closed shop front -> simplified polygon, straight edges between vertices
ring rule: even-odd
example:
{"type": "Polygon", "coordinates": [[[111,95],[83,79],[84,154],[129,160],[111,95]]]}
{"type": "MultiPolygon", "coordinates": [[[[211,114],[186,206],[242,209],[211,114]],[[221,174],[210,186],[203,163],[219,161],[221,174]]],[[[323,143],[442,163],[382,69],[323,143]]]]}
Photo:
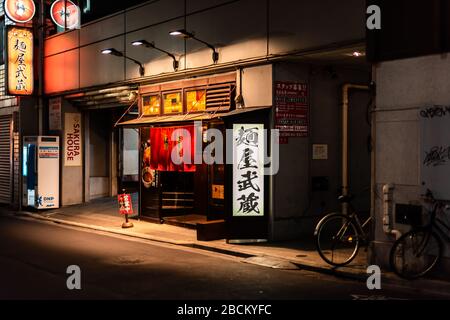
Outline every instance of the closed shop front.
{"type": "Polygon", "coordinates": [[[6,115],[4,116],[0,116],[0,203],[11,203],[12,198],[11,167],[11,143],[12,119],[11,115],[6,115]]]}

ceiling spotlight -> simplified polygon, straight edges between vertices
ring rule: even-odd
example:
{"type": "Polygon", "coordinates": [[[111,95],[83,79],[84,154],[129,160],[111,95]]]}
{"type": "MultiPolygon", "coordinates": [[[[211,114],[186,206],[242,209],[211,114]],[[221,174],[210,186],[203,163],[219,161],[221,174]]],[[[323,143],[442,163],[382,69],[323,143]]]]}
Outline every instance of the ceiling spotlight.
{"type": "Polygon", "coordinates": [[[103,54],[108,54],[118,56],[123,56],[123,54],[117,50],[113,48],[106,48],[108,49],[104,49],[100,52],[103,54]]]}
{"type": "Polygon", "coordinates": [[[170,35],[173,36],[178,36],[183,35],[183,31],[182,33],[183,30],[178,30],[170,32],[170,35]]]}
{"type": "Polygon", "coordinates": [[[354,51],[351,55],[354,57],[360,57],[364,55],[365,54],[359,51],[354,51]]]}
{"type": "Polygon", "coordinates": [[[145,44],[141,41],[133,41],[131,44],[134,46],[139,46],[145,44]]]}
{"type": "Polygon", "coordinates": [[[208,47],[213,51],[212,56],[214,63],[217,63],[219,59],[219,54],[214,46],[196,37],[194,34],[183,29],[172,31],[169,34],[172,36],[181,36],[185,38],[186,39],[193,39],[201,43],[202,43],[208,47]]]}
{"type": "Polygon", "coordinates": [[[135,63],[139,66],[139,72],[140,76],[144,76],[145,72],[144,65],[143,67],[142,63],[137,60],[136,60],[125,55],[121,52],[117,50],[114,48],[108,48],[101,50],[101,53],[107,55],[112,55],[120,57],[123,57],[135,63]]]}

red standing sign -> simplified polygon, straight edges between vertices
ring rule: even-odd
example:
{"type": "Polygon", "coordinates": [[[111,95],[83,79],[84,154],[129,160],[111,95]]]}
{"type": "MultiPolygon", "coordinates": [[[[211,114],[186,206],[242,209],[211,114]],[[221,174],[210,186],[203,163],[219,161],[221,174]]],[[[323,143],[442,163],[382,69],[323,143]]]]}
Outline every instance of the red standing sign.
{"type": "Polygon", "coordinates": [[[131,196],[132,195],[123,193],[118,195],[119,210],[120,214],[129,215],[129,214],[133,214],[132,201],[131,196]]]}

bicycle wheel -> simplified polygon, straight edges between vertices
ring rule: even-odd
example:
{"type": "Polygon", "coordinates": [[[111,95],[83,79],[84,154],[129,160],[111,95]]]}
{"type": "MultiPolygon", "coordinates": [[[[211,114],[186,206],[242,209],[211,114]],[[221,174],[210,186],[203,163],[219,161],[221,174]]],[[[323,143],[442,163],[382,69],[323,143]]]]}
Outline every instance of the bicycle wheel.
{"type": "Polygon", "coordinates": [[[442,241],[435,233],[428,229],[424,228],[422,229],[412,230],[399,238],[394,244],[390,253],[390,265],[394,272],[399,276],[406,279],[415,279],[420,277],[431,271],[441,258],[442,250],[442,241]]]}
{"type": "Polygon", "coordinates": [[[326,216],[317,224],[315,231],[317,250],[322,259],[329,264],[335,266],[343,266],[351,262],[356,257],[359,247],[360,240],[359,237],[358,230],[353,222],[345,215],[339,213],[335,213],[326,216]]]}

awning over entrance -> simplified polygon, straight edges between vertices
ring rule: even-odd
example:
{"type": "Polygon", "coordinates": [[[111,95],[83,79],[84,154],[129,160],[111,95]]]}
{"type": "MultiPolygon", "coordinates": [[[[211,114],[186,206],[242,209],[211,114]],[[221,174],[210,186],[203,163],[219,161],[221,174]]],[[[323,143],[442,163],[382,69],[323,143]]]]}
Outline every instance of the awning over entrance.
{"type": "Polygon", "coordinates": [[[118,87],[94,90],[66,95],[65,98],[75,105],[83,108],[90,109],[109,108],[113,107],[129,105],[136,99],[137,91],[138,90],[137,86],[122,86],[118,87]]]}
{"type": "Polygon", "coordinates": [[[271,108],[271,106],[266,106],[262,107],[251,107],[238,109],[231,111],[227,112],[215,113],[214,112],[208,113],[202,113],[179,115],[168,116],[146,117],[142,117],[135,119],[122,122],[117,124],[121,126],[135,127],[144,126],[150,126],[155,124],[170,123],[174,123],[194,121],[200,121],[218,119],[250,112],[253,112],[271,108]]]}

